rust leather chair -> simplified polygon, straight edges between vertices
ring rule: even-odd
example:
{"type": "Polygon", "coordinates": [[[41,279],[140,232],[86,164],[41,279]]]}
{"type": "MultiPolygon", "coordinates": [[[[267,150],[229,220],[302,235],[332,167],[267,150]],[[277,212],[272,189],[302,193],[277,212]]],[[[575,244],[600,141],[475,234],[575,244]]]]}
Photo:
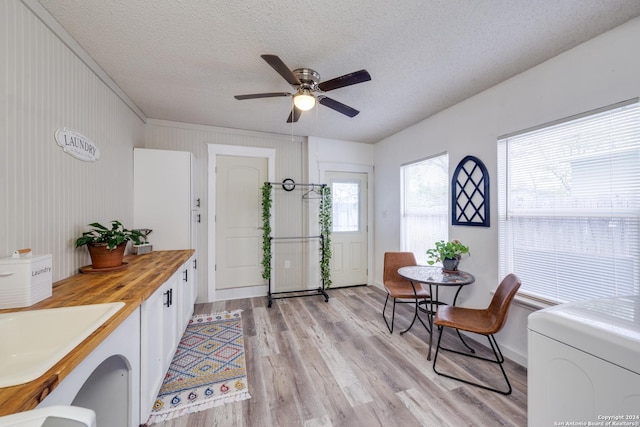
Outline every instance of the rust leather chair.
{"type": "Polygon", "coordinates": [[[496,291],[488,308],[484,309],[477,309],[449,306],[441,306],[435,314],[434,323],[440,328],[440,332],[433,364],[433,369],[437,374],[492,391],[507,395],[511,393],[512,389],[503,366],[504,359],[494,335],[502,329],[506,321],[509,308],[514,297],[521,284],[520,279],[514,274],[509,274],[502,281],[496,291]],[[506,390],[502,390],[478,383],[473,382],[438,371],[436,365],[440,349],[497,364],[500,368],[507,386],[506,390]],[[488,338],[490,346],[494,354],[495,359],[481,357],[476,355],[442,347],[441,342],[443,332],[445,327],[453,328],[459,331],[464,331],[484,335],[488,338]]]}
{"type": "Polygon", "coordinates": [[[430,292],[417,282],[415,289],[411,282],[399,276],[397,270],[402,267],[417,265],[415,257],[412,252],[385,252],[384,258],[383,283],[387,292],[387,296],[383,310],[383,318],[390,333],[393,333],[395,315],[396,303],[411,303],[415,304],[414,316],[410,326],[400,334],[407,332],[413,325],[417,318],[429,332],[429,328],[419,316],[419,307],[418,302],[423,299],[425,302],[430,299],[430,292]],[[390,324],[385,314],[389,299],[393,299],[393,307],[392,312],[390,324]]]}

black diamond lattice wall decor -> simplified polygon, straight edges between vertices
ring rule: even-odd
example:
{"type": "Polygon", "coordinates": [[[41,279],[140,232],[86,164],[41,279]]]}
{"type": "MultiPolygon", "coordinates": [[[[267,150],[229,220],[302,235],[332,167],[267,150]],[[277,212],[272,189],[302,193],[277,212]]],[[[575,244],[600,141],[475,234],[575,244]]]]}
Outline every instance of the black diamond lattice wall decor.
{"type": "Polygon", "coordinates": [[[489,176],[486,168],[481,160],[473,156],[467,156],[459,162],[453,175],[452,182],[452,225],[461,225],[490,227],[489,192],[489,176]]]}

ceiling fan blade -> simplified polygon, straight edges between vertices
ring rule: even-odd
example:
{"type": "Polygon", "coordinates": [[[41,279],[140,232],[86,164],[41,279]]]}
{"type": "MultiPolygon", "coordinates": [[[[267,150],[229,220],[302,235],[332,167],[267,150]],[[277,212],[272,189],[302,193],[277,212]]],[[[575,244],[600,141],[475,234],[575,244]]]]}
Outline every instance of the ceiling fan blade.
{"type": "Polygon", "coordinates": [[[298,109],[297,107],[293,106],[292,110],[287,120],[287,123],[297,122],[299,119],[302,113],[302,110],[298,109]]]}
{"type": "Polygon", "coordinates": [[[332,99],[327,97],[319,98],[319,103],[323,105],[341,113],[350,117],[354,117],[359,114],[359,111],[352,108],[344,104],[332,99]]]}
{"type": "Polygon", "coordinates": [[[275,55],[266,55],[261,55],[261,57],[291,85],[300,85],[301,83],[297,77],[293,73],[279,57],[275,55]]]}
{"type": "Polygon", "coordinates": [[[317,84],[321,90],[325,92],[329,91],[343,87],[360,83],[371,80],[371,76],[365,69],[357,71],[317,84]]]}
{"type": "Polygon", "coordinates": [[[291,93],[283,92],[278,92],[274,93],[266,93],[254,94],[238,95],[234,96],[235,99],[240,100],[263,98],[278,97],[291,96],[291,93]]]}

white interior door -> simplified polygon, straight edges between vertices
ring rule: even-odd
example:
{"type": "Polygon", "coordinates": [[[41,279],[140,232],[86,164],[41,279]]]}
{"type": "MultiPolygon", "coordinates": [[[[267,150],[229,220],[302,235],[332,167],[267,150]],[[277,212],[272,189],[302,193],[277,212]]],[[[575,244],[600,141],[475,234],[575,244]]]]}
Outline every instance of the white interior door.
{"type": "Polygon", "coordinates": [[[268,179],[268,159],[263,157],[230,156],[218,155],[216,161],[216,245],[215,276],[216,289],[229,289],[260,285],[265,282],[262,276],[262,247],[261,188],[268,179]]]}
{"type": "Polygon", "coordinates": [[[367,283],[368,235],[367,189],[368,185],[366,173],[326,171],[325,178],[331,189],[333,209],[331,245],[332,253],[331,270],[332,288],[356,285],[362,285],[367,283]]]}

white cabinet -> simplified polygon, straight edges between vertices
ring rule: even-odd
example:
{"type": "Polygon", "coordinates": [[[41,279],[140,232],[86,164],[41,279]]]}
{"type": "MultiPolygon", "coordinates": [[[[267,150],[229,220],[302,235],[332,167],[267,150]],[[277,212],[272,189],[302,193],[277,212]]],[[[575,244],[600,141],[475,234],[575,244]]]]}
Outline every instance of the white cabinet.
{"type": "Polygon", "coordinates": [[[181,331],[184,331],[192,315],[193,315],[196,291],[195,287],[196,283],[195,278],[195,260],[193,257],[183,265],[180,271],[181,273],[180,282],[178,285],[178,299],[179,303],[178,312],[178,318],[181,331]]]}
{"type": "Polygon", "coordinates": [[[154,250],[196,249],[196,225],[200,220],[199,206],[200,202],[195,192],[195,186],[194,173],[195,169],[193,156],[191,152],[134,148],[134,228],[145,228],[153,230],[148,238],[154,250]]]}
{"type": "Polygon", "coordinates": [[[158,289],[141,306],[140,338],[141,342],[140,356],[141,360],[140,389],[140,424],[144,424],[148,419],[154,403],[184,331],[193,313],[196,293],[195,288],[195,257],[191,257],[158,289]]]}
{"type": "Polygon", "coordinates": [[[140,355],[141,359],[140,398],[141,407],[140,412],[140,423],[144,424],[148,418],[178,344],[180,338],[184,329],[179,327],[178,320],[178,309],[180,302],[176,300],[181,279],[181,271],[179,270],[141,305],[141,344],[140,355]]]}
{"type": "MultiPolygon", "coordinates": [[[[134,148],[134,200],[133,204],[134,220],[134,228],[152,229],[147,239],[155,250],[196,249],[199,226],[201,220],[200,201],[195,184],[195,162],[193,153],[182,151],[134,148]]],[[[194,276],[193,291],[197,294],[197,283],[194,276]]]]}

